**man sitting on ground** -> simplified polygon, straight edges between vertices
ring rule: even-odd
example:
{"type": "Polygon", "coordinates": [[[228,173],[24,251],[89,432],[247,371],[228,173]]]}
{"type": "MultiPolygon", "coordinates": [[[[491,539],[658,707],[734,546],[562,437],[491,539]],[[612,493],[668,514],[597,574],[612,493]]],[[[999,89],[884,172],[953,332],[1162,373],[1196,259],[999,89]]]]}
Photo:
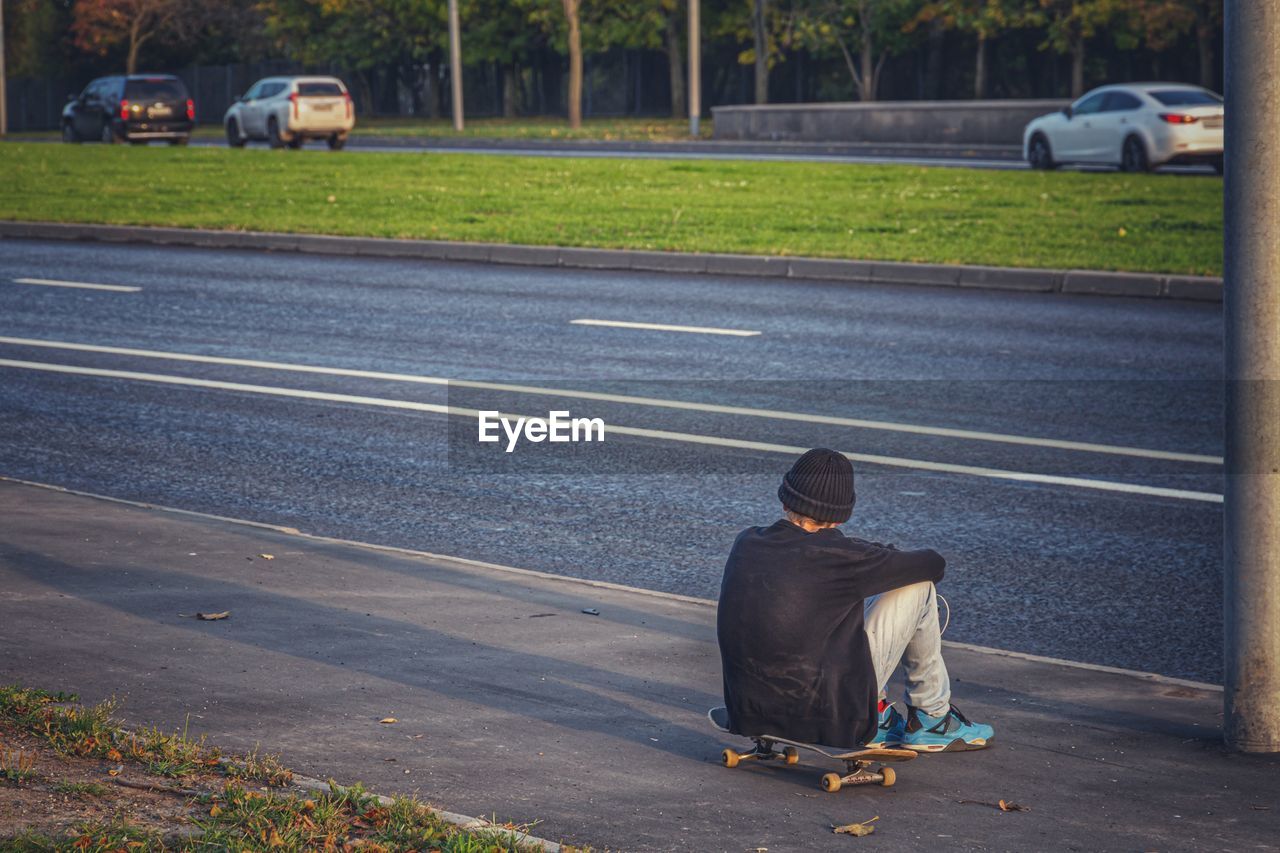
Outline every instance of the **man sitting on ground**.
{"type": "Polygon", "coordinates": [[[835,746],[900,747],[925,752],[981,749],[991,743],[993,728],[970,721],[950,703],[949,678],[942,654],[935,584],[943,578],[945,560],[934,550],[906,551],[845,536],[836,528],[851,517],[855,497],[852,465],[844,455],[822,448],[807,451],[785,476],[778,493],[786,517],[767,527],[750,527],[737,537],[727,561],[720,595],[717,627],[731,732],[747,736],[770,734],[802,742],[835,746]],[[901,662],[906,676],[906,715],[885,700],[887,683],[901,662]]]}

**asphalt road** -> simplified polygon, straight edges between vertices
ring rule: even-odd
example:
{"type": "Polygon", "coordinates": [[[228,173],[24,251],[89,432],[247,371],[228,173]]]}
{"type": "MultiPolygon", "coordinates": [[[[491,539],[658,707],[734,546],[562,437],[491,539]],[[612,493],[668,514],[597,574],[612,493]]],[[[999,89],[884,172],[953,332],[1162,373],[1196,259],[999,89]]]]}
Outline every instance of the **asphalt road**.
{"type": "MultiPolygon", "coordinates": [[[[531,140],[458,140],[404,137],[352,136],[345,149],[360,152],[403,153],[461,153],[562,158],[569,157],[684,160],[733,160],[923,166],[1004,170],[1026,170],[1030,168],[1017,147],[989,146],[982,150],[966,149],[960,146],[915,146],[908,144],[846,144],[709,141],[689,143],[535,141],[531,140]]],[[[1214,173],[1210,166],[1167,165],[1156,169],[1159,173],[1204,175],[1214,173]]],[[[1065,170],[1114,171],[1112,167],[1093,165],[1063,166],[1065,170]]],[[[218,140],[196,139],[191,144],[204,147],[222,147],[226,143],[218,140]]],[[[307,150],[326,151],[324,143],[309,143],[307,150]]],[[[266,142],[249,144],[258,147],[267,147],[266,142]]]]}
{"type": "MultiPolygon", "coordinates": [[[[564,158],[608,158],[678,160],[733,160],[923,166],[1007,170],[1029,170],[1017,147],[990,146],[982,150],[966,149],[959,146],[916,146],[904,144],[846,144],[707,141],[685,143],[514,140],[506,139],[461,139],[359,135],[348,140],[345,151],[365,153],[457,153],[564,158]]],[[[1199,175],[1214,174],[1209,166],[1168,165],[1157,168],[1158,173],[1199,175]]],[[[190,144],[197,147],[226,147],[225,141],[215,138],[195,137],[190,144]]],[[[304,150],[318,155],[329,153],[324,142],[309,142],[304,150]]],[[[1064,166],[1066,170],[1113,171],[1109,166],[1064,166]]],[[[62,142],[53,133],[43,138],[26,137],[22,141],[62,142]]],[[[266,142],[250,142],[249,147],[267,148],[266,142]]]]}
{"type": "Polygon", "coordinates": [[[777,518],[776,486],[795,449],[824,444],[859,455],[858,504],[847,530],[874,540],[937,547],[950,561],[942,590],[954,610],[947,639],[1211,681],[1220,681],[1221,594],[1221,319],[1219,306],[1141,300],[537,269],[240,252],[4,241],[0,249],[0,475],[297,528],[310,532],[714,598],[725,552],[740,528],[777,518]],[[607,421],[604,444],[521,447],[511,454],[475,442],[475,419],[433,411],[444,405],[544,415],[553,408],[607,421]],[[689,325],[761,334],[745,336],[579,325],[574,319],[689,325]],[[138,287],[132,292],[15,283],[23,278],[138,287]],[[178,358],[191,354],[232,360],[219,363],[178,358]]]}

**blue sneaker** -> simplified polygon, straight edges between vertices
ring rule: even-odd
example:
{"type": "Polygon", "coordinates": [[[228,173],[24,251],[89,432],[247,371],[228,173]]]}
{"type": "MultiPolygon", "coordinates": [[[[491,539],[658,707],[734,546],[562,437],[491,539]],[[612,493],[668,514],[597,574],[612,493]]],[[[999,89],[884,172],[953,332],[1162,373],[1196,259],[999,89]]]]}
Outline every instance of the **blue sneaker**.
{"type": "Polygon", "coordinates": [[[893,704],[886,703],[879,716],[879,723],[877,732],[870,741],[865,744],[865,748],[872,749],[897,747],[901,742],[906,721],[898,712],[893,704]]]}
{"type": "Polygon", "coordinates": [[[953,704],[946,713],[938,717],[932,717],[908,705],[908,715],[900,740],[901,747],[919,752],[941,752],[974,750],[986,748],[992,740],[994,732],[992,726],[971,722],[953,704]]]}

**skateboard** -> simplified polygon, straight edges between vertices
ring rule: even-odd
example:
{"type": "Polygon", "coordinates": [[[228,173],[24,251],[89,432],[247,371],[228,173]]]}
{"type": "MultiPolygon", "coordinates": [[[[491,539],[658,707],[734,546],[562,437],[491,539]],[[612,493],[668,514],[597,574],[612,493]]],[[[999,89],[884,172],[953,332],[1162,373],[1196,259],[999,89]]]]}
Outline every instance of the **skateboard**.
{"type": "MultiPolygon", "coordinates": [[[[903,749],[875,748],[839,753],[830,752],[818,746],[771,735],[751,735],[756,747],[749,752],[741,753],[729,748],[722,750],[722,762],[726,768],[733,768],[743,761],[781,761],[786,765],[799,764],[799,750],[812,751],[832,760],[844,762],[845,774],[827,773],[820,779],[822,790],[833,793],[846,786],[877,784],[886,787],[894,785],[897,776],[894,768],[880,765],[913,760],[918,756],[916,752],[903,749]],[[775,745],[783,746],[781,752],[774,752],[775,745]]],[[[726,708],[718,707],[708,711],[708,718],[713,726],[721,732],[729,731],[729,716],[726,708]]]]}

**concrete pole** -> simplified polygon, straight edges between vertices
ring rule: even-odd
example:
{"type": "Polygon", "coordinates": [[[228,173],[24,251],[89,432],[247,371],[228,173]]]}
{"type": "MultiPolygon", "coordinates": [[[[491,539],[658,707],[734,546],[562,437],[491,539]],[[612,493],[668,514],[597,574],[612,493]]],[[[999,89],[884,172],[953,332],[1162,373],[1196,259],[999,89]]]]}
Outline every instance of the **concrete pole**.
{"type": "Polygon", "coordinates": [[[4,2],[0,0],[0,137],[7,136],[7,79],[5,71],[4,30],[4,2]]]}
{"type": "Polygon", "coordinates": [[[695,138],[700,135],[701,91],[700,58],[700,0],[688,0],[688,101],[690,125],[690,135],[695,138]]]}
{"type": "Polygon", "coordinates": [[[448,17],[450,52],[450,70],[453,129],[459,133],[464,129],[462,66],[460,36],[460,20],[457,0],[448,0],[448,17]]]}
{"type": "Polygon", "coordinates": [[[1280,752],[1280,4],[1253,0],[1228,0],[1225,6],[1225,290],[1224,297],[1226,394],[1224,560],[1225,677],[1224,682],[1224,738],[1229,746],[1242,752],[1280,752]]]}

